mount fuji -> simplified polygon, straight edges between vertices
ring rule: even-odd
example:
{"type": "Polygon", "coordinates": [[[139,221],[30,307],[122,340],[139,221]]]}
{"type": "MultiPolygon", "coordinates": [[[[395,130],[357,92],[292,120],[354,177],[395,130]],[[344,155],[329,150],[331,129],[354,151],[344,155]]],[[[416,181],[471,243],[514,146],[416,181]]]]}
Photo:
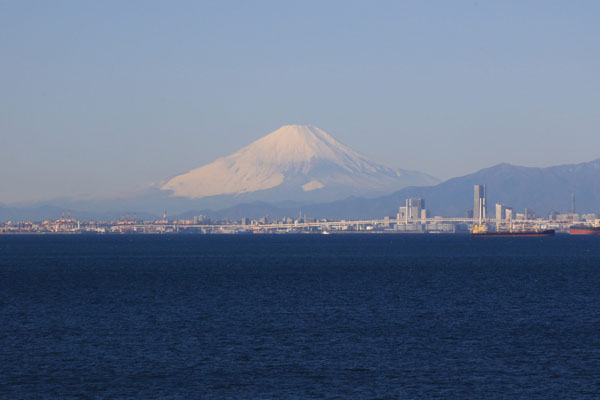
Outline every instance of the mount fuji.
{"type": "Polygon", "coordinates": [[[171,197],[186,199],[224,199],[224,196],[246,201],[293,201],[316,202],[339,200],[351,196],[373,197],[391,193],[407,186],[431,185],[438,183],[437,179],[424,173],[393,169],[377,163],[339,142],[319,128],[308,125],[286,125],[232,154],[201,167],[174,177],[164,184],[160,189],[169,193],[171,197]]]}
{"type": "Polygon", "coordinates": [[[10,219],[29,218],[57,218],[63,209],[72,209],[79,218],[111,220],[123,216],[130,212],[137,212],[138,217],[148,219],[158,218],[167,209],[171,216],[191,211],[207,213],[232,207],[296,207],[338,201],[351,197],[371,198],[390,194],[408,186],[432,185],[438,183],[437,179],[419,172],[393,169],[374,162],[339,142],[322,130],[314,126],[288,125],[276,130],[227,157],[220,158],[211,163],[157,184],[148,185],[132,192],[108,196],[76,198],[65,197],[31,204],[19,204],[0,208],[0,218],[10,219]]]}

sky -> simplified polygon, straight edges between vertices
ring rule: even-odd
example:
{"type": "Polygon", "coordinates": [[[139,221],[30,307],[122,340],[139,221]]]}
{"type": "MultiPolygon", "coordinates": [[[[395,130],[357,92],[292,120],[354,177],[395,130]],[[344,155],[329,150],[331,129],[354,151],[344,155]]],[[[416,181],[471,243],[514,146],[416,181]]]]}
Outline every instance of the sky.
{"type": "Polygon", "coordinates": [[[545,166],[588,161],[600,157],[600,23],[600,1],[302,1],[295,2],[269,1],[56,1],[0,0],[0,203],[15,203],[65,197],[121,193],[158,182],[225,156],[286,124],[313,124],[371,159],[393,167],[422,171],[443,179],[463,175],[503,162],[529,166],[545,166]]]}

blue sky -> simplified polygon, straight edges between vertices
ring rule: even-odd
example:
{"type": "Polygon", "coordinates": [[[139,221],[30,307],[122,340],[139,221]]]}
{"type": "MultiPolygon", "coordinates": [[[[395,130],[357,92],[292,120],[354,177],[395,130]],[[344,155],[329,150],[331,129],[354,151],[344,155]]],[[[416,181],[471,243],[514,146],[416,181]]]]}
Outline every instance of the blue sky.
{"type": "Polygon", "coordinates": [[[394,167],[424,171],[444,179],[503,162],[534,166],[586,161],[600,157],[600,23],[600,2],[592,1],[420,1],[366,2],[127,1],[0,1],[0,203],[86,194],[109,194],[160,181],[230,153],[287,123],[313,124],[371,158],[394,167]]]}

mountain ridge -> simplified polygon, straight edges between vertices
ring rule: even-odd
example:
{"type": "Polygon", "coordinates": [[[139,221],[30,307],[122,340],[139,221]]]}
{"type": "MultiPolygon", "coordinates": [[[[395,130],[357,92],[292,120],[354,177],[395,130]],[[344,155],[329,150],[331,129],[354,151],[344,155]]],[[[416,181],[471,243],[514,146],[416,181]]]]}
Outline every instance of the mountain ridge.
{"type": "Polygon", "coordinates": [[[290,192],[289,199],[295,199],[299,196],[314,201],[335,197],[339,199],[355,194],[383,194],[410,185],[436,183],[440,181],[426,174],[404,170],[396,170],[377,163],[336,140],[324,131],[312,125],[286,125],[257,140],[228,156],[219,158],[213,162],[174,177],[162,186],[161,190],[169,191],[173,197],[196,199],[225,195],[240,195],[276,189],[280,192],[284,189],[290,192]],[[302,193],[317,192],[311,196],[302,193]],[[326,195],[320,196],[323,191],[326,195]]]}
{"type": "MultiPolygon", "coordinates": [[[[352,194],[343,199],[330,199],[318,202],[308,202],[299,197],[290,199],[285,187],[234,196],[215,196],[203,199],[189,199],[170,196],[168,192],[156,188],[148,189],[135,196],[107,199],[79,200],[59,199],[20,206],[0,204],[0,220],[17,220],[57,218],[63,209],[71,209],[72,215],[90,219],[115,219],[136,212],[139,218],[158,219],[166,209],[170,217],[204,214],[213,218],[239,218],[243,217],[258,218],[267,214],[274,218],[285,216],[296,217],[299,212],[317,218],[348,219],[394,217],[399,206],[403,205],[406,198],[421,197],[425,199],[425,206],[433,215],[461,217],[473,207],[473,184],[486,184],[488,196],[488,214],[493,216],[495,202],[510,206],[520,213],[526,207],[535,210],[540,216],[552,211],[567,212],[571,206],[571,196],[575,193],[577,213],[600,212],[600,158],[587,162],[544,167],[528,167],[502,163],[430,186],[409,186],[382,196],[369,197],[352,194]]],[[[316,191],[303,192],[302,188],[297,188],[299,195],[316,191]]]]}
{"type": "Polygon", "coordinates": [[[600,211],[600,158],[588,162],[545,167],[528,167],[502,163],[462,176],[449,179],[437,185],[420,187],[416,186],[407,187],[390,194],[374,198],[352,197],[332,202],[285,207],[271,206],[265,203],[239,204],[233,207],[221,210],[203,210],[209,215],[215,218],[226,216],[233,218],[245,216],[255,218],[268,214],[273,217],[294,216],[301,212],[315,218],[350,219],[374,219],[386,216],[395,217],[398,207],[404,205],[406,198],[420,197],[425,199],[426,208],[435,216],[461,217],[473,207],[473,184],[486,184],[488,195],[488,215],[494,215],[496,202],[512,207],[520,213],[527,207],[534,210],[540,215],[546,215],[549,211],[566,212],[570,209],[571,194],[575,194],[577,211],[584,213],[600,211]]]}

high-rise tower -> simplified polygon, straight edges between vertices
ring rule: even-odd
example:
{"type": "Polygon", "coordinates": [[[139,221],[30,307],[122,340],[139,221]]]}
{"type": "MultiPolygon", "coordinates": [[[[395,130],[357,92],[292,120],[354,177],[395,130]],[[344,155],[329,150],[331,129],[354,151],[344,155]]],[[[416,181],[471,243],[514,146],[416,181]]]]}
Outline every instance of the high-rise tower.
{"type": "Polygon", "coordinates": [[[486,197],[487,197],[486,192],[486,185],[474,185],[474,199],[473,214],[473,218],[480,223],[486,218],[487,214],[486,197]]]}

